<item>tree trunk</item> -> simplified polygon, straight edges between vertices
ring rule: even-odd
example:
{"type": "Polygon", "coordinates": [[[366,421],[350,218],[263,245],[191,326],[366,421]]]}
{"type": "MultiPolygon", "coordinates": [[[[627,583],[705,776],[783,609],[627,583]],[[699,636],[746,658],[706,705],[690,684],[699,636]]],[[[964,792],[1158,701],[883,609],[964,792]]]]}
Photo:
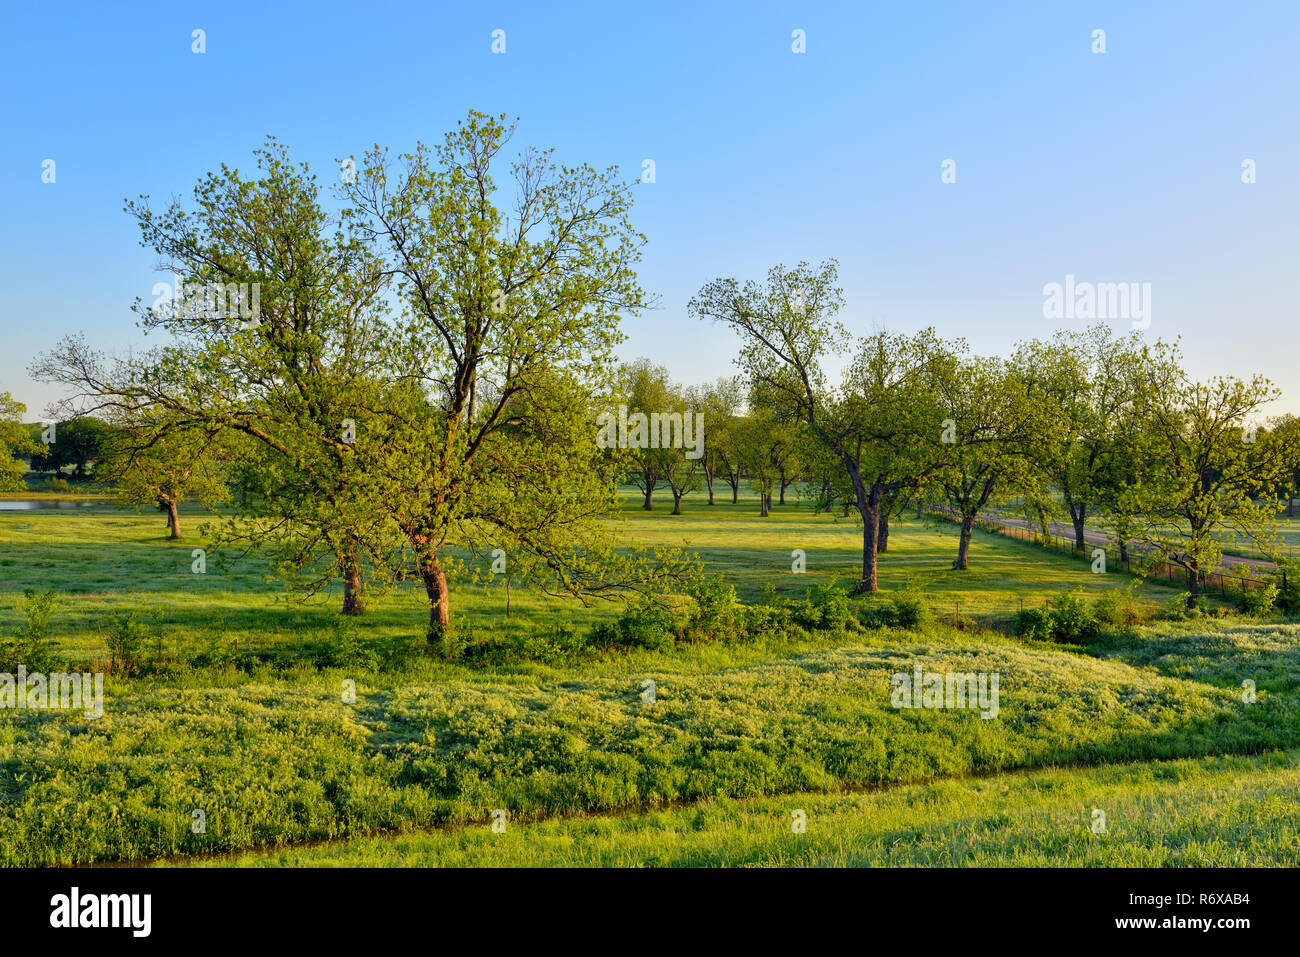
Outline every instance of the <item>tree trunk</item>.
{"type": "Polygon", "coordinates": [[[923,508],[922,504],[919,500],[916,505],[916,520],[923,520],[923,508]]]}
{"type": "Polygon", "coordinates": [[[878,500],[872,502],[870,496],[864,495],[859,501],[859,511],[863,520],[863,550],[861,579],[854,590],[855,594],[876,592],[878,588],[877,575],[877,552],[880,512],[878,500]]]}
{"type": "Polygon", "coordinates": [[[708,495],[708,502],[707,504],[711,506],[715,504],[714,499],[714,477],[711,472],[705,471],[708,495]]]}
{"type": "Polygon", "coordinates": [[[879,521],[879,527],[877,539],[877,553],[882,554],[887,553],[889,530],[888,514],[882,514],[879,521]]]}
{"type": "Polygon", "coordinates": [[[427,639],[430,643],[438,642],[450,627],[450,616],[449,595],[445,571],[437,555],[430,555],[421,560],[420,572],[430,604],[430,618],[427,639]]]}
{"type": "Polygon", "coordinates": [[[1037,511],[1040,523],[1043,544],[1051,543],[1051,535],[1045,508],[1039,507],[1037,511]]]}
{"type": "Polygon", "coordinates": [[[738,480],[730,483],[732,488],[733,493],[733,497],[732,504],[734,505],[738,504],[738,480]]]}
{"type": "Polygon", "coordinates": [[[643,507],[644,510],[653,510],[653,498],[654,484],[646,483],[643,507]]]}
{"type": "Polygon", "coordinates": [[[1186,607],[1190,609],[1194,608],[1200,593],[1199,570],[1196,566],[1188,568],[1188,596],[1186,602],[1186,607]]]}
{"type": "Polygon", "coordinates": [[[769,514],[770,495],[765,492],[760,490],[760,517],[767,517],[769,514]]]}
{"type": "Polygon", "coordinates": [[[363,591],[363,584],[358,560],[355,551],[348,553],[344,558],[344,590],[342,614],[347,615],[360,615],[365,611],[362,599],[363,591]]]}
{"type": "Polygon", "coordinates": [[[1086,549],[1085,526],[1086,508],[1080,505],[1077,509],[1073,507],[1070,509],[1075,536],[1075,546],[1076,550],[1081,552],[1086,549]]]}
{"type": "Polygon", "coordinates": [[[162,509],[167,512],[167,520],[169,532],[168,538],[171,540],[177,540],[181,538],[178,503],[173,499],[160,502],[162,509]]]}
{"type": "Polygon", "coordinates": [[[674,515],[681,515],[681,502],[683,496],[674,489],[672,493],[674,502],[674,507],[671,514],[674,515]]]}
{"type": "Polygon", "coordinates": [[[968,570],[968,554],[975,517],[975,512],[970,513],[963,513],[960,530],[958,557],[954,566],[955,570],[968,570]]]}

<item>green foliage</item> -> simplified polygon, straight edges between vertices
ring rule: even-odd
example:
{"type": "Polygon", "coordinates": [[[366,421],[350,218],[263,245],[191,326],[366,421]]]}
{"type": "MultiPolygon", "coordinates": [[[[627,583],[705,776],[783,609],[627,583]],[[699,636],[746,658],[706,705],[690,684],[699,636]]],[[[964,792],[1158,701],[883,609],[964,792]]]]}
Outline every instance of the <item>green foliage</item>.
{"type": "Polygon", "coordinates": [[[1183,592],[1166,600],[1160,607],[1158,618],[1169,620],[1187,620],[1205,617],[1208,613],[1208,603],[1204,595],[1198,596],[1194,603],[1190,603],[1190,592],[1183,592]]]}
{"type": "Polygon", "coordinates": [[[1239,604],[1242,611],[1252,617],[1263,617],[1269,615],[1274,609],[1279,592],[1279,586],[1271,582],[1261,587],[1252,588],[1242,587],[1239,593],[1239,604]]]}
{"type": "MultiPolygon", "coordinates": [[[[339,677],[306,666],[280,672],[258,667],[167,678],[110,679],[101,723],[64,715],[3,726],[15,771],[0,810],[0,865],[48,864],[210,853],[323,838],[483,822],[488,808],[508,808],[512,821],[672,804],[721,795],[744,797],[914,782],[1049,765],[1140,761],[1288,747],[1299,731],[1291,692],[1273,693],[1244,708],[1234,686],[1170,673],[1179,663],[1133,666],[1124,657],[1161,642],[1136,642],[1105,662],[1055,648],[1024,649],[1010,642],[943,631],[918,644],[896,636],[839,649],[802,644],[780,651],[739,645],[699,646],[660,656],[638,651],[637,668],[597,661],[556,670],[537,663],[488,674],[425,658],[407,673],[359,681],[356,706],[339,702],[339,677]],[[890,706],[887,687],[902,660],[930,671],[994,672],[1029,696],[1004,694],[998,721],[983,721],[969,712],[931,711],[924,721],[890,706]],[[193,807],[209,807],[207,834],[194,836],[184,824],[193,807]],[[638,699],[642,677],[653,677],[660,690],[653,706],[638,699]]],[[[1259,658],[1249,636],[1226,630],[1200,638],[1220,664],[1257,673],[1259,658]]],[[[1282,626],[1276,645],[1295,647],[1300,626],[1282,626]]]]}
{"type": "Polygon", "coordinates": [[[47,673],[59,666],[60,660],[53,643],[48,634],[48,624],[61,601],[53,590],[39,592],[30,588],[24,590],[24,612],[27,626],[11,637],[0,636],[0,670],[10,673],[14,673],[19,665],[25,666],[29,672],[47,673]]]}
{"type": "Polygon", "coordinates": [[[589,647],[587,636],[571,625],[562,622],[557,624],[549,631],[527,636],[520,647],[520,653],[528,659],[551,665],[559,665],[571,662],[580,656],[589,647]]]}
{"type": "Polygon", "coordinates": [[[668,609],[651,599],[630,606],[613,623],[602,623],[592,630],[590,640],[594,646],[611,648],[643,648],[653,650],[671,649],[675,643],[678,632],[676,619],[668,609]]]}
{"type": "Polygon", "coordinates": [[[129,675],[137,670],[140,664],[140,654],[149,636],[148,630],[137,618],[137,613],[132,611],[110,613],[107,629],[105,633],[105,641],[109,654],[109,673],[129,675]]]}
{"type": "Polygon", "coordinates": [[[41,449],[21,420],[27,408],[23,403],[14,400],[9,392],[3,390],[0,394],[0,491],[11,491],[23,489],[24,465],[19,459],[24,456],[30,457],[39,454],[41,449]]]}
{"type": "Polygon", "coordinates": [[[933,621],[932,613],[918,585],[909,581],[905,587],[891,595],[892,624],[898,628],[917,631],[925,630],[933,621]]]}
{"type": "Polygon", "coordinates": [[[1278,590],[1274,606],[1285,615],[1293,615],[1300,611],[1300,590],[1297,586],[1300,581],[1300,567],[1290,562],[1282,562],[1276,570],[1269,575],[1269,581],[1276,585],[1278,590]],[[1286,577],[1283,576],[1284,569],[1286,577]]]}
{"type": "Polygon", "coordinates": [[[1070,591],[1060,593],[1051,600],[1049,608],[1033,608],[1020,610],[1015,617],[1014,630],[1017,635],[1028,640],[1053,641],[1064,643],[1083,643],[1097,636],[1100,630],[1100,623],[1096,613],[1088,604],[1080,587],[1070,591]]]}
{"type": "Polygon", "coordinates": [[[378,668],[380,656],[373,644],[362,638],[360,624],[354,616],[338,615],[332,625],[331,636],[322,656],[322,662],[328,666],[374,671],[378,668]]]}
{"type": "Polygon", "coordinates": [[[743,637],[743,609],[738,603],[735,588],[727,584],[721,574],[705,579],[701,579],[688,586],[687,592],[693,603],[684,632],[685,638],[690,641],[730,640],[743,637]]]}
{"type": "Polygon", "coordinates": [[[826,630],[842,630],[853,617],[846,592],[837,586],[837,576],[832,575],[827,582],[814,586],[809,592],[809,600],[818,613],[820,621],[820,627],[826,630]]]}
{"type": "Polygon", "coordinates": [[[1027,640],[1042,641],[1050,641],[1053,637],[1053,627],[1051,614],[1047,608],[1030,608],[1018,611],[1014,623],[1014,630],[1015,634],[1027,640]]]}
{"type": "Polygon", "coordinates": [[[794,623],[790,604],[765,603],[746,607],[744,624],[747,637],[757,641],[784,641],[796,636],[800,630],[794,623]]]}
{"type": "Polygon", "coordinates": [[[1126,586],[1108,589],[1099,595],[1093,603],[1093,615],[1100,627],[1108,629],[1131,627],[1145,620],[1146,615],[1137,594],[1139,582],[1135,579],[1126,586]]]}
{"type": "Polygon", "coordinates": [[[1058,641],[1069,643],[1080,643],[1096,636],[1098,632],[1098,622],[1083,596],[1081,587],[1059,594],[1051,601],[1051,617],[1053,638],[1058,641]]]}

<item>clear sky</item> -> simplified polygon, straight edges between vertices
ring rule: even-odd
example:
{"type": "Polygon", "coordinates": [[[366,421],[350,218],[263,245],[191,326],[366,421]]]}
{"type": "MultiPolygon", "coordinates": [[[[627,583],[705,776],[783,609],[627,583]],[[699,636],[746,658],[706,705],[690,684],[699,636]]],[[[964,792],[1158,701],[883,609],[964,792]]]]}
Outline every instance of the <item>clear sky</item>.
{"type": "Polygon", "coordinates": [[[280,3],[225,0],[211,3],[6,3],[0,17],[3,137],[0,141],[0,275],[4,290],[0,383],[38,415],[55,393],[27,378],[27,364],[64,334],[83,330],[94,344],[117,350],[139,340],[130,304],[164,278],[122,208],[124,197],[187,195],[198,177],[222,163],[251,168],[251,151],[272,133],[329,177],[337,159],[379,143],[400,151],[438,139],[471,109],[520,117],[516,144],[556,148],[561,160],[620,166],[630,180],[653,158],[657,182],[639,185],[633,223],[649,237],[641,280],[663,307],[629,323],[625,357],[649,356],[689,384],[732,372],[733,333],[686,317],[686,303],[703,282],[722,275],[761,279],[770,264],[838,258],[850,329],[907,331],[930,325],[987,353],[1005,353],[1018,340],[1086,321],[1044,319],[1044,284],[1063,281],[1151,283],[1151,337],[1181,338],[1194,373],[1266,374],[1286,391],[1286,407],[1300,410],[1300,365],[1295,361],[1300,253],[1300,2],[1276,2],[778,3],[280,3]],[[195,29],[205,30],[206,53],[191,52],[195,29]],[[1255,160],[1256,183],[1241,182],[1245,159],[1255,160]],[[506,53],[491,52],[496,29],[505,30],[506,53]],[[55,183],[41,182],[45,159],[55,160],[55,183]],[[806,53],[791,52],[795,29],[806,35],[806,53]],[[946,159],[955,161],[956,183],[941,182],[946,159]],[[1105,30],[1105,53],[1092,52],[1097,29],[1105,30]]]}

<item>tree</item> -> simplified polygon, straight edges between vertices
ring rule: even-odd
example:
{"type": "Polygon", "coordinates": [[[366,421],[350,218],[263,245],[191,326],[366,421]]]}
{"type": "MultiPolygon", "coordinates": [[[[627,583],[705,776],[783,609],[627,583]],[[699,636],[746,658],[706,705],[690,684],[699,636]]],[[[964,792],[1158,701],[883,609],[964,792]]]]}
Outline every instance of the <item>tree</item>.
{"type": "Polygon", "coordinates": [[[73,479],[84,479],[88,477],[92,466],[100,458],[107,435],[107,426],[103,421],[92,416],[79,416],[69,420],[57,422],[54,429],[54,441],[42,447],[42,451],[33,458],[33,466],[38,469],[57,472],[69,466],[73,467],[73,479]]]}
{"type": "Polygon", "coordinates": [[[1044,441],[1040,430],[1034,430],[1035,409],[1042,408],[1041,397],[1007,364],[997,358],[972,358],[951,369],[952,375],[938,382],[941,400],[950,413],[944,442],[951,438],[955,454],[935,475],[960,523],[959,546],[953,569],[966,570],[973,528],[978,515],[991,501],[1000,501],[1011,492],[1027,485],[1033,468],[1026,454],[1044,441]]]}
{"type": "Polygon", "coordinates": [[[737,499],[739,478],[736,453],[731,433],[732,421],[738,413],[743,393],[740,380],[736,377],[721,377],[715,382],[690,390],[692,405],[703,412],[708,435],[700,465],[707,487],[709,505],[715,505],[714,481],[719,473],[733,488],[733,505],[737,499]]]}
{"type": "Polygon", "coordinates": [[[1050,343],[1032,341],[1021,345],[1013,361],[1027,381],[1036,383],[1050,412],[1040,419],[1046,428],[1031,450],[1037,467],[1060,492],[1061,501],[1073,524],[1076,549],[1086,548],[1085,527],[1089,517],[1103,507],[1107,489],[1128,452],[1128,438],[1133,432],[1132,416],[1142,390],[1149,382],[1147,352],[1137,331],[1122,339],[1113,336],[1108,326],[1097,325],[1084,332],[1060,332],[1050,343]]]}
{"type": "Polygon", "coordinates": [[[24,469],[21,457],[37,455],[40,449],[21,420],[27,409],[24,404],[13,399],[9,392],[0,392],[0,491],[22,490],[24,469]]]}
{"type": "MultiPolygon", "coordinates": [[[[648,431],[648,418],[651,413],[667,411],[675,388],[667,369],[643,357],[619,369],[619,395],[627,397],[627,416],[642,415],[648,417],[644,427],[648,431]]],[[[627,475],[643,494],[643,510],[653,510],[653,495],[658,484],[666,478],[666,472],[671,466],[671,449],[661,448],[656,430],[653,446],[647,433],[642,440],[629,443],[628,456],[633,466],[627,475]]]]}
{"type": "Polygon", "coordinates": [[[474,112],[434,150],[420,145],[395,167],[384,149],[370,151],[345,195],[356,213],[351,220],[397,281],[396,294],[407,309],[400,335],[399,379],[410,385],[373,418],[385,441],[375,463],[394,521],[404,535],[430,604],[428,639],[437,642],[452,624],[447,568],[452,548],[491,544],[524,559],[514,567],[530,570],[533,584],[544,590],[580,595],[610,594],[646,583],[659,572],[615,552],[613,535],[601,521],[610,515],[615,481],[593,437],[597,397],[613,394],[620,316],[647,304],[633,271],[645,239],[630,226],[631,187],[618,181],[616,170],[558,166],[549,152],[524,151],[508,168],[510,207],[498,206],[497,159],[514,132],[500,120],[474,112]]]}
{"type": "Polygon", "coordinates": [[[1137,460],[1143,463],[1139,478],[1121,498],[1120,505],[1132,518],[1132,536],[1150,555],[1187,569],[1190,605],[1199,597],[1201,575],[1219,566],[1224,538],[1250,540],[1268,554],[1275,549],[1274,526],[1280,503],[1274,497],[1298,462],[1297,446],[1289,434],[1254,430],[1253,421],[1280,393],[1261,375],[1247,380],[1221,376],[1202,383],[1190,378],[1175,347],[1157,346],[1153,367],[1153,387],[1144,391],[1137,420],[1144,426],[1137,460]]]}
{"type": "Polygon", "coordinates": [[[725,321],[742,336],[740,363],[751,381],[772,387],[795,410],[796,416],[841,464],[863,525],[862,571],[855,591],[870,592],[877,590],[877,542],[882,498],[898,489],[914,488],[949,458],[952,446],[940,445],[940,421],[931,380],[963,345],[943,343],[930,329],[911,337],[879,333],[863,340],[840,389],[828,389],[823,362],[848,341],[848,333],[834,318],[843,304],[834,259],[814,269],[804,262],[791,269],[773,266],[764,285],[722,277],[705,285],[688,305],[692,316],[725,321]]]}
{"type": "Polygon", "coordinates": [[[211,426],[206,429],[181,427],[167,421],[157,411],[144,411],[125,421],[121,421],[106,429],[96,476],[100,483],[112,486],[118,500],[125,504],[154,505],[167,514],[168,539],[177,540],[182,537],[179,510],[181,502],[193,496],[208,509],[229,497],[226,474],[219,456],[220,429],[211,426]]]}
{"type": "Polygon", "coordinates": [[[398,331],[378,314],[383,271],[342,219],[324,211],[318,184],[305,165],[294,165],[285,148],[272,141],[257,153],[257,174],[250,178],[226,166],[198,181],[189,207],[178,201],[154,211],[146,196],[126,205],[141,230],[141,244],[156,251],[179,284],[150,305],[135,303],[145,329],[165,333],[166,343],[147,352],[109,359],[77,336],[67,339],[33,366],[34,378],[64,384],[71,392],[61,407],[77,414],[99,413],[113,421],[158,423],[185,436],[234,434],[248,439],[240,472],[245,492],[220,532],[223,541],[242,541],[268,553],[309,594],[350,569],[352,591],[359,587],[363,552],[378,558],[364,566],[378,573],[401,540],[358,472],[368,460],[370,434],[351,437],[350,428],[379,400],[386,356],[398,331]],[[247,464],[256,461],[259,474],[253,484],[247,464]]]}

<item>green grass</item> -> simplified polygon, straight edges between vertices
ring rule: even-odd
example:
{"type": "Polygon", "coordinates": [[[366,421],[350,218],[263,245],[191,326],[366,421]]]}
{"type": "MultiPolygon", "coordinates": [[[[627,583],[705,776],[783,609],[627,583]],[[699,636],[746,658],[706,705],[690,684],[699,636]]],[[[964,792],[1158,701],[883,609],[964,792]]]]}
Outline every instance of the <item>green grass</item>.
{"type": "Polygon", "coordinates": [[[1258,756],[1133,763],[1086,769],[1057,769],[937,782],[866,793],[799,793],[760,799],[707,799],[694,805],[634,814],[569,817],[534,823],[510,823],[498,834],[487,825],[348,841],[205,860],[207,865],[251,867],[408,866],[430,867],[847,866],[994,867],[1295,867],[1300,865],[1300,750],[1258,756]],[[806,828],[800,835],[792,830],[795,810],[803,811],[806,828]],[[1098,809],[1105,817],[1104,833],[1092,830],[1098,809]]]}
{"type": "MultiPolygon", "coordinates": [[[[83,509],[0,513],[0,628],[13,629],[22,623],[20,600],[23,589],[54,589],[66,598],[52,630],[72,659],[89,659],[104,652],[103,628],[111,612],[127,610],[161,611],[172,650],[184,658],[218,642],[232,648],[264,650],[323,639],[336,616],[341,594],[335,589],[306,602],[288,601],[281,585],[269,579],[266,564],[255,557],[224,556],[197,533],[208,517],[186,509],[182,516],[185,539],[167,542],[162,517],[154,511],[118,510],[107,504],[83,509]],[[193,574],[191,553],[196,546],[209,548],[206,574],[193,574]]],[[[809,587],[837,576],[843,585],[855,581],[860,570],[861,533],[852,521],[814,512],[802,503],[776,507],[771,517],[759,519],[756,498],[709,507],[702,499],[687,498],[685,515],[671,516],[666,505],[646,514],[631,491],[624,494],[621,534],[628,542],[687,547],[699,554],[707,573],[722,573],[744,602],[758,602],[769,583],[782,596],[801,598],[809,587]],[[791,551],[806,551],[807,574],[791,573],[791,551]]],[[[956,528],[949,523],[906,521],[893,525],[888,553],[880,557],[880,586],[884,596],[913,580],[923,588],[937,615],[950,620],[955,615],[1004,626],[1021,606],[1041,605],[1060,592],[1078,587],[1092,595],[1128,582],[1126,574],[1093,575],[1089,564],[994,534],[976,532],[969,571],[951,570],[957,546],[956,528]]],[[[510,618],[506,618],[504,588],[464,584],[453,588],[453,616],[473,629],[492,632],[510,644],[554,626],[557,616],[582,631],[618,612],[610,603],[583,604],[512,588],[510,618]]],[[[362,626],[367,637],[383,644],[420,638],[428,619],[423,592],[411,585],[371,604],[362,626]]],[[[1152,581],[1141,592],[1161,602],[1178,591],[1152,581]]]]}
{"type": "MultiPolygon", "coordinates": [[[[0,862],[12,865],[144,859],[282,847],[310,841],[482,824],[496,807],[510,810],[516,826],[572,815],[610,813],[668,824],[690,804],[799,794],[802,802],[867,799],[840,792],[1065,765],[1090,765],[1261,753],[1300,746],[1294,671],[1300,626],[1205,622],[1149,628],[1083,649],[1024,643],[987,632],[825,632],[799,640],[681,646],[670,652],[591,653],[549,664],[515,658],[465,665],[423,655],[424,597],[410,588],[373,601],[358,626],[367,641],[388,652],[411,651],[387,669],[321,668],[312,662],[337,616],[338,594],[290,604],[256,558],[222,564],[214,549],[204,576],[189,571],[201,517],[185,511],[186,541],[167,542],[159,515],[105,507],[0,513],[0,629],[20,626],[23,588],[53,588],[63,599],[50,630],[67,658],[89,662],[103,655],[108,614],[126,609],[161,612],[167,654],[218,663],[146,678],[109,677],[101,720],[58,712],[0,713],[0,862]],[[890,706],[890,675],[919,665],[928,670],[1000,674],[1000,715],[986,721],[973,711],[902,711],[890,706]],[[659,701],[646,706],[638,696],[643,678],[656,681],[659,701]],[[1244,703],[1239,683],[1248,676],[1259,685],[1258,701],[1244,703]],[[189,829],[195,808],[208,815],[203,835],[189,829]],[[347,680],[356,682],[356,704],[340,700],[347,680]],[[267,652],[273,663],[257,664],[248,651],[267,652]]],[[[768,585],[793,598],[833,577],[853,581],[860,558],[860,533],[852,523],[791,504],[760,520],[755,500],[710,507],[688,498],[684,515],[645,513],[628,493],[621,534],[641,544],[687,545],[752,603],[768,585]],[[790,574],[790,552],[806,550],[808,574],[790,574]]],[[[1128,579],[1091,574],[1088,563],[995,535],[977,534],[970,572],[952,571],[956,532],[950,524],[896,523],[880,571],[885,594],[915,580],[939,613],[999,619],[1076,586],[1094,594],[1128,579]]],[[[453,615],[473,631],[519,641],[565,623],[582,631],[618,611],[514,591],[508,620],[502,588],[462,585],[453,591],[453,615]]],[[[1158,601],[1176,592],[1148,583],[1143,592],[1158,601]]]]}
{"type": "Polygon", "coordinates": [[[1300,746],[1300,722],[1292,694],[1264,691],[1249,705],[1231,685],[1167,677],[1153,669],[990,637],[951,633],[928,636],[898,634],[854,646],[707,646],[670,653],[624,655],[563,670],[531,665],[487,676],[459,666],[428,663],[402,675],[369,675],[338,670],[248,675],[232,671],[109,683],[104,717],[94,722],[59,712],[15,713],[0,726],[0,852],[8,865],[145,858],[485,820],[493,808],[506,808],[518,819],[662,805],[714,796],[740,797],[907,782],[1027,767],[1258,752],[1300,746]],[[890,705],[890,675],[919,665],[930,672],[998,672],[1001,714],[988,721],[972,710],[898,710],[890,705]],[[658,702],[644,705],[637,694],[647,676],[658,685],[658,702]],[[207,814],[207,833],[193,836],[187,825],[196,807],[207,814]],[[342,682],[357,681],[357,703],[341,702],[342,682]]]}

